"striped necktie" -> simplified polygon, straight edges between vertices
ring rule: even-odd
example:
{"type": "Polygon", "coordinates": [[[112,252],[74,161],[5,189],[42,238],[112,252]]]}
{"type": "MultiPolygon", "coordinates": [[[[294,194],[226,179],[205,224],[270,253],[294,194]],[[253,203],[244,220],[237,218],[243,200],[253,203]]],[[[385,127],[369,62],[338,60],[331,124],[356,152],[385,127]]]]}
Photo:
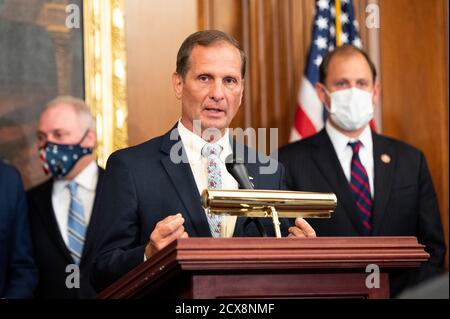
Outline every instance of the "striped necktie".
{"type": "Polygon", "coordinates": [[[364,231],[364,235],[370,235],[372,230],[372,218],[373,202],[371,194],[369,181],[367,173],[360,159],[359,155],[359,151],[362,145],[361,141],[357,141],[352,143],[348,142],[353,151],[353,155],[351,163],[351,175],[350,186],[357,206],[360,213],[360,217],[363,227],[364,231]]]}
{"type": "MultiPolygon", "coordinates": [[[[202,155],[207,158],[208,185],[208,189],[222,189],[222,181],[220,167],[220,158],[219,156],[222,150],[221,146],[217,144],[207,143],[202,149],[202,155]]],[[[208,221],[211,232],[213,237],[220,237],[222,217],[218,215],[208,214],[208,221]]]]}
{"type": "Polygon", "coordinates": [[[74,261],[77,265],[80,263],[84,245],[85,241],[86,227],[84,212],[84,208],[80,199],[77,195],[78,184],[74,181],[68,184],[68,189],[69,187],[71,197],[69,210],[68,221],[68,235],[69,243],[68,247],[72,257],[74,261]]]}

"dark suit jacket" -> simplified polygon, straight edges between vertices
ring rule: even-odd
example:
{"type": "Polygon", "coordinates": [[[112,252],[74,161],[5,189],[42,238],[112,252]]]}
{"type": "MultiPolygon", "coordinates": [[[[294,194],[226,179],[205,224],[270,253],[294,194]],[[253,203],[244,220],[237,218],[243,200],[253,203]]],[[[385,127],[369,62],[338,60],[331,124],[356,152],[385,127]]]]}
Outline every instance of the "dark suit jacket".
{"type": "MultiPolygon", "coordinates": [[[[182,142],[178,139],[170,140],[170,132],[162,136],[155,138],[137,146],[117,151],[110,156],[108,160],[102,191],[99,195],[99,214],[108,215],[111,222],[94,267],[93,280],[96,288],[100,291],[143,262],[145,247],[149,240],[149,236],[159,221],[172,214],[181,213],[185,219],[184,226],[190,237],[210,237],[211,235],[206,216],[202,207],[198,190],[189,164],[186,158],[180,163],[175,163],[170,159],[171,148],[181,150],[182,142]]],[[[258,170],[262,162],[267,164],[267,159],[259,156],[257,163],[247,163],[247,169],[252,177],[255,188],[270,189],[284,189],[282,167],[278,165],[276,173],[269,175],[261,175],[258,170]]],[[[234,236],[260,236],[253,222],[244,229],[244,219],[238,218],[235,229],[234,236]]],[[[270,219],[261,219],[269,236],[274,236],[273,226],[270,219]]],[[[287,234],[287,222],[283,221],[282,233],[287,234]]],[[[245,147],[247,154],[253,151],[245,147]]]]}
{"type": "Polygon", "coordinates": [[[34,289],[37,283],[37,271],[33,260],[29,226],[27,216],[27,207],[25,193],[19,172],[11,166],[7,165],[0,161],[0,298],[31,298],[34,289]]]}
{"type": "MultiPolygon", "coordinates": [[[[391,275],[391,294],[394,295],[404,288],[426,278],[442,272],[444,265],[445,247],[438,205],[430,174],[423,153],[413,147],[399,141],[373,133],[374,176],[373,236],[416,236],[419,242],[426,245],[426,251],[431,255],[430,260],[421,267],[420,271],[405,271],[391,275]],[[386,163],[381,160],[382,153],[390,156],[390,162],[386,163]]],[[[279,150],[279,160],[285,166],[287,187],[294,190],[325,192],[332,192],[336,194],[338,201],[337,207],[330,220],[309,219],[310,223],[315,229],[318,236],[362,236],[363,232],[356,205],[347,181],[329,137],[324,129],[314,136],[286,146],[279,150]]]]}
{"type": "MultiPolygon", "coordinates": [[[[96,211],[97,197],[95,198],[92,215],[87,229],[85,245],[82,258],[80,264],[80,288],[75,288],[69,289],[66,285],[66,279],[73,271],[66,272],[66,267],[70,264],[74,264],[73,260],[60,232],[52,205],[51,195],[54,179],[49,180],[33,188],[27,192],[31,230],[37,267],[39,271],[39,283],[35,294],[37,298],[68,298],[72,299],[79,298],[91,298],[95,297],[95,292],[90,283],[89,276],[96,253],[96,248],[102,233],[101,230],[104,224],[96,211]]],[[[97,185],[97,193],[98,193],[103,177],[104,170],[99,167],[99,177],[97,185]]]]}

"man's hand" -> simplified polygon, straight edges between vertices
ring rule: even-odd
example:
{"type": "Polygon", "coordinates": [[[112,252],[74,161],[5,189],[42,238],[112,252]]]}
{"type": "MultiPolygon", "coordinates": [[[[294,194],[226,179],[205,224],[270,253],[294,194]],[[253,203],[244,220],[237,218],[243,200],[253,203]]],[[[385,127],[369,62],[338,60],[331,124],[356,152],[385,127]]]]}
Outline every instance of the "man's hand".
{"type": "Polygon", "coordinates": [[[288,237],[316,237],[316,234],[314,230],[309,224],[309,223],[302,218],[298,217],[297,217],[295,221],[295,226],[290,227],[288,231],[289,231],[289,233],[288,237]]]}
{"type": "Polygon", "coordinates": [[[154,254],[168,245],[175,240],[179,238],[187,238],[189,237],[185,230],[183,225],[184,219],[180,213],[178,214],[169,216],[162,220],[158,222],[155,228],[151,234],[149,241],[145,249],[145,257],[148,259],[154,254]]]}

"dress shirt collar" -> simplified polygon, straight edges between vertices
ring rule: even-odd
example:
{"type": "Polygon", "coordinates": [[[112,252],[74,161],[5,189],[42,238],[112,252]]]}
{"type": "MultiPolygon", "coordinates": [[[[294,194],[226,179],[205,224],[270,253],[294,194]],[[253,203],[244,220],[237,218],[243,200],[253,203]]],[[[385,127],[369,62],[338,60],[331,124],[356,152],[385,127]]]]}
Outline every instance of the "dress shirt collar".
{"type": "Polygon", "coordinates": [[[335,128],[330,124],[329,120],[327,120],[325,126],[327,132],[338,156],[339,159],[345,151],[348,146],[348,142],[354,142],[358,140],[361,142],[363,147],[369,150],[371,150],[373,146],[372,136],[369,124],[366,127],[358,138],[351,138],[342,133],[335,128]]]}
{"type": "MultiPolygon", "coordinates": [[[[194,162],[200,161],[202,157],[201,152],[202,148],[208,143],[199,136],[188,129],[181,123],[181,119],[178,122],[178,130],[189,160],[189,161],[194,162]]],[[[225,162],[226,157],[230,154],[232,154],[232,148],[230,142],[229,130],[230,129],[226,128],[225,133],[216,143],[222,147],[222,151],[220,155],[221,161],[225,162]]]]}
{"type": "MultiPolygon", "coordinates": [[[[74,179],[78,185],[85,189],[89,191],[95,191],[96,189],[98,178],[98,168],[96,162],[93,160],[90,164],[81,171],[74,179]]],[[[55,179],[53,186],[54,193],[58,193],[62,191],[71,181],[64,179],[55,179]]]]}

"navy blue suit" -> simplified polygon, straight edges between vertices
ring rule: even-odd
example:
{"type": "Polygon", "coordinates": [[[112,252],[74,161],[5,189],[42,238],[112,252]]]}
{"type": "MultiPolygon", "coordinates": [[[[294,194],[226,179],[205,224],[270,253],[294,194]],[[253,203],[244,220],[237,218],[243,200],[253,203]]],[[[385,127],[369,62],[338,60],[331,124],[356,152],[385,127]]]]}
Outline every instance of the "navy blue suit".
{"type": "Polygon", "coordinates": [[[32,254],[32,246],[30,236],[26,198],[21,178],[19,172],[11,166],[7,165],[0,161],[0,298],[31,298],[37,283],[37,273],[32,254]]]}
{"type": "MultiPolygon", "coordinates": [[[[437,200],[430,174],[423,153],[411,146],[397,140],[373,133],[374,181],[373,236],[416,236],[419,242],[426,246],[425,250],[430,254],[430,258],[420,269],[391,273],[391,295],[395,295],[406,287],[440,273],[444,270],[445,245],[437,200]],[[386,161],[386,154],[390,160],[386,161]]],[[[363,227],[359,217],[359,213],[348,183],[328,134],[325,129],[314,136],[283,147],[279,153],[279,159],[286,169],[287,187],[293,190],[336,193],[338,205],[331,219],[310,219],[309,222],[319,236],[363,236],[363,227]]]]}
{"type": "MultiPolygon", "coordinates": [[[[111,155],[108,161],[103,184],[99,197],[99,212],[108,221],[108,228],[95,265],[93,275],[94,286],[100,291],[143,262],[145,246],[148,242],[150,234],[158,222],[170,215],[181,213],[185,219],[184,226],[190,237],[211,237],[211,233],[208,225],[207,218],[202,207],[198,189],[189,164],[186,158],[180,163],[174,163],[170,157],[171,148],[180,140],[170,140],[170,132],[162,136],[155,138],[137,146],[117,151],[111,155]]],[[[267,159],[259,156],[256,163],[246,163],[249,175],[253,177],[254,188],[267,189],[284,189],[283,176],[283,168],[279,165],[275,174],[260,174],[259,169],[263,163],[267,163],[267,159]]],[[[261,236],[253,222],[244,228],[244,218],[237,218],[234,237],[251,236],[261,236]]],[[[274,235],[273,226],[270,219],[260,219],[269,237],[274,235]]],[[[287,223],[283,220],[282,227],[283,234],[287,234],[287,223]]],[[[247,156],[252,150],[245,148],[247,156]]]]}

